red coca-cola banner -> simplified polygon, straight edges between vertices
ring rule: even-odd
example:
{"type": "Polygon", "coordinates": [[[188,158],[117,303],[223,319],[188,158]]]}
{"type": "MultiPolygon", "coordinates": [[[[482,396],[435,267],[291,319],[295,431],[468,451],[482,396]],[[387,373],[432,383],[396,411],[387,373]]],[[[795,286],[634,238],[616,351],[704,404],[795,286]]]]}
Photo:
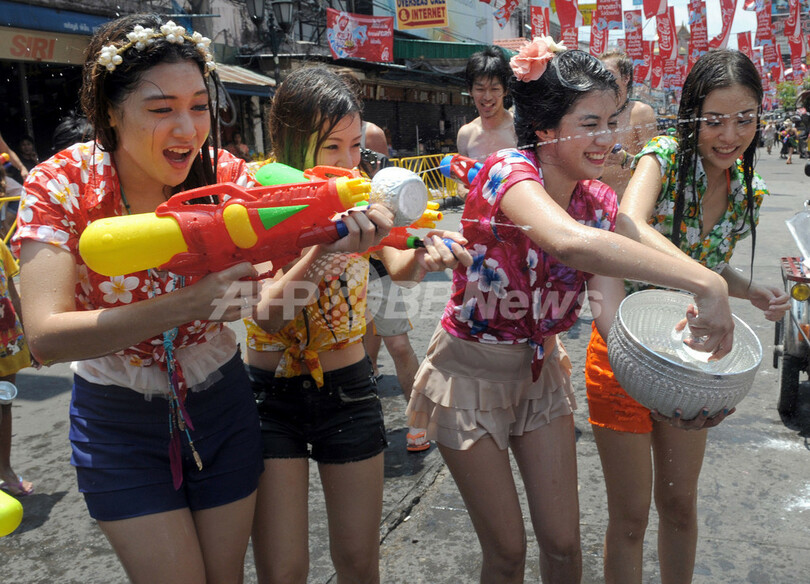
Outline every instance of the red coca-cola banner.
{"type": "Polygon", "coordinates": [[[784,81],[784,69],[782,60],[781,55],[782,55],[781,50],[779,43],[775,43],[774,46],[777,57],[775,63],[772,64],[770,68],[771,79],[774,84],[777,84],[784,81]]]}
{"type": "Polygon", "coordinates": [[[652,64],[650,86],[655,89],[660,89],[663,76],[663,71],[662,58],[659,48],[659,53],[652,55],[652,64]]]}
{"type": "Polygon", "coordinates": [[[659,53],[663,59],[672,59],[677,53],[677,39],[675,26],[674,11],[674,7],[669,7],[668,11],[664,14],[660,14],[656,16],[656,21],[658,37],[659,53]]]}
{"type": "Polygon", "coordinates": [[[576,49],[578,46],[578,34],[579,28],[575,26],[561,26],[561,37],[560,39],[564,46],[570,49],[576,49]]]}
{"type": "Polygon", "coordinates": [[[708,39],[706,13],[706,9],[704,0],[690,0],[688,5],[689,17],[690,36],[688,48],[687,73],[689,72],[696,61],[704,54],[708,52],[708,39]]]}
{"type": "Polygon", "coordinates": [[[600,20],[604,20],[608,30],[622,30],[622,7],[621,0],[597,0],[597,10],[600,20]]]}
{"type": "Polygon", "coordinates": [[[789,38],[798,34],[801,34],[800,13],[800,0],[788,0],[788,17],[785,21],[784,26],[784,35],[789,38]]]}
{"type": "Polygon", "coordinates": [[[716,37],[710,40],[709,45],[710,48],[726,48],[730,34],[733,19],[735,11],[735,0],[720,0],[721,9],[722,27],[721,33],[716,37]]]}
{"type": "Polygon", "coordinates": [[[643,10],[645,18],[649,19],[661,14],[666,14],[668,7],[667,0],[643,0],[643,10]]]}
{"type": "Polygon", "coordinates": [[[532,37],[547,36],[550,34],[550,7],[531,6],[531,25],[532,37]]]}
{"type": "Polygon", "coordinates": [[[638,63],[635,64],[634,71],[634,84],[641,84],[645,82],[649,76],[652,62],[652,47],[653,41],[642,41],[642,60],[638,63]]]}
{"type": "Polygon", "coordinates": [[[763,46],[769,42],[774,43],[773,30],[771,16],[771,4],[770,0],[757,0],[757,29],[754,44],[754,46],[763,46]]]}
{"type": "MultiPolygon", "coordinates": [[[[578,0],[556,0],[556,9],[562,30],[572,27],[577,27],[582,26],[583,23],[581,14],[578,8],[578,0]]],[[[576,48],[575,46],[571,48],[576,48]]]]}
{"type": "Polygon", "coordinates": [[[751,33],[747,31],[743,32],[737,33],[737,40],[738,50],[747,56],[753,61],[753,49],[751,43],[751,33]]]}
{"type": "Polygon", "coordinates": [[[591,54],[598,57],[606,50],[609,33],[608,32],[606,21],[599,16],[599,9],[597,8],[593,15],[592,20],[589,49],[591,54]]]}
{"type": "Polygon", "coordinates": [[[643,60],[643,51],[642,40],[643,40],[641,10],[629,10],[624,13],[624,25],[627,54],[633,61],[635,67],[643,60]]]}
{"type": "Polygon", "coordinates": [[[791,65],[793,72],[793,82],[801,82],[803,78],[803,69],[804,61],[803,57],[804,49],[804,43],[801,34],[788,37],[791,54],[791,65]]]}
{"type": "Polygon", "coordinates": [[[375,62],[393,62],[393,17],[373,17],[338,11],[327,7],[327,36],[331,53],[334,59],[349,58],[375,62]]]}

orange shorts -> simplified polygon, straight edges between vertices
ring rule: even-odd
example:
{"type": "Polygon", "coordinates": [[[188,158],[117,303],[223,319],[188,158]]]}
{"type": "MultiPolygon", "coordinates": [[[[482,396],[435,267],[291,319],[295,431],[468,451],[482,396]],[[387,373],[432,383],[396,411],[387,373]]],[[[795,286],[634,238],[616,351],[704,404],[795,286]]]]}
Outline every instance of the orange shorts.
{"type": "Polygon", "coordinates": [[[652,429],[651,411],[629,396],[616,380],[609,363],[606,343],[593,324],[586,358],[585,375],[589,413],[589,420],[591,424],[617,431],[635,433],[650,433],[652,429]]]}

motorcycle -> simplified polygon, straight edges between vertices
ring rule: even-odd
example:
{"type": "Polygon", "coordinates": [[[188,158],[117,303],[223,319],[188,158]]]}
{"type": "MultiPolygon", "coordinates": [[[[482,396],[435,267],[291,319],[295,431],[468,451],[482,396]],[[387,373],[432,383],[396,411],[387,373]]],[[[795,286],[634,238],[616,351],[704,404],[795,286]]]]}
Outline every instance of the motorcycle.
{"type": "MultiPolygon", "coordinates": [[[[781,358],[780,393],[777,408],[783,424],[791,429],[804,430],[804,426],[810,426],[810,417],[804,411],[801,392],[802,375],[810,376],[810,199],[805,204],[805,209],[786,221],[789,230],[803,256],[782,257],[780,261],[783,283],[790,296],[790,307],[782,321],[776,322],[773,361],[773,366],[778,369],[781,358]]],[[[805,173],[810,177],[810,162],[805,167],[805,173]]],[[[806,407],[810,411],[810,403],[806,407]]]]}

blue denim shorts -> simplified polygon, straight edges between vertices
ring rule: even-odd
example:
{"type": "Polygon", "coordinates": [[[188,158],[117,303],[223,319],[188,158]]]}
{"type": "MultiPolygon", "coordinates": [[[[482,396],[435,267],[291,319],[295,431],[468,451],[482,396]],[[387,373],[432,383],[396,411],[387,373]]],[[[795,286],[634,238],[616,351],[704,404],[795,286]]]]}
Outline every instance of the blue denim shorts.
{"type": "Polygon", "coordinates": [[[382,409],[369,360],[365,358],[351,366],[324,373],[324,385],[319,389],[310,374],[289,378],[275,377],[274,372],[247,366],[248,374],[252,382],[260,417],[265,458],[311,458],[317,462],[331,464],[354,462],[370,458],[382,452],[387,445],[382,409]]]}
{"type": "Polygon", "coordinates": [[[220,368],[222,379],[203,391],[187,393],[186,408],[195,430],[189,429],[195,447],[203,462],[203,470],[197,470],[185,435],[181,435],[183,482],[179,490],[174,489],[169,457],[169,401],[156,394],[148,402],[142,394],[124,387],[91,383],[75,375],[70,411],[71,462],[76,468],[79,490],[83,493],[91,518],[102,521],[112,521],[184,508],[194,511],[224,505],[246,497],[256,490],[263,467],[259,421],[252,392],[238,351],[231,360],[220,368]]]}

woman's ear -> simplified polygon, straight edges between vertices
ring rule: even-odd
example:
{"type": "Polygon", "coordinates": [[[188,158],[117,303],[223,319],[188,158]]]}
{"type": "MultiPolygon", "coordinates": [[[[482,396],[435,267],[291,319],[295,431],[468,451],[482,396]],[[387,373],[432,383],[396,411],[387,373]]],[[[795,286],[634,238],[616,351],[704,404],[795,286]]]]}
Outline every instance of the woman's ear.
{"type": "Polygon", "coordinates": [[[557,131],[554,129],[548,129],[544,130],[540,130],[534,131],[537,137],[539,142],[542,143],[553,141],[557,138],[557,131]]]}

